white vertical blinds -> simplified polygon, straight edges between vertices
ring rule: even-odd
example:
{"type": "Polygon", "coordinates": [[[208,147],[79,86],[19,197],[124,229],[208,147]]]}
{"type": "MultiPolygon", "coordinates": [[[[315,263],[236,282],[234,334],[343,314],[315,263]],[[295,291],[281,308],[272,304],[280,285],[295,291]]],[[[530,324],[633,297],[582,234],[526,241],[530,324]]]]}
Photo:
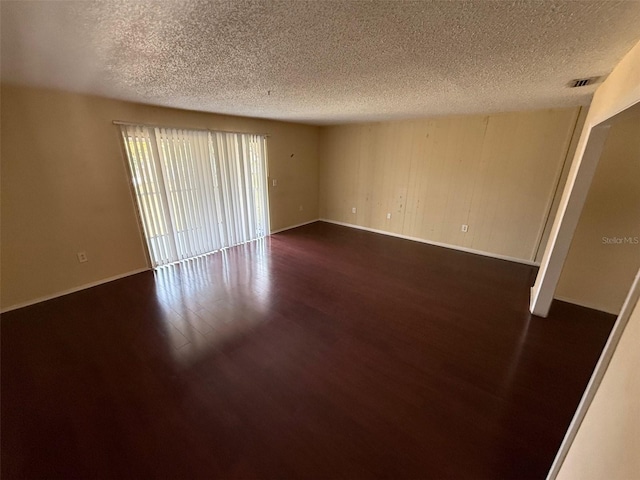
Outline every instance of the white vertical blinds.
{"type": "Polygon", "coordinates": [[[155,267],[250,241],[267,235],[269,225],[266,180],[266,149],[264,137],[258,135],[127,125],[121,125],[121,131],[127,155],[149,252],[155,267]]]}

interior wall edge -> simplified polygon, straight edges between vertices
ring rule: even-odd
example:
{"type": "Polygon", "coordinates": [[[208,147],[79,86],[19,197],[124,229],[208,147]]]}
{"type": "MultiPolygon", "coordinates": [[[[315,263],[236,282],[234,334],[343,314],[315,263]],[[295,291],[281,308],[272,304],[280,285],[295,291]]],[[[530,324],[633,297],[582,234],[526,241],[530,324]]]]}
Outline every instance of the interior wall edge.
{"type": "Polygon", "coordinates": [[[605,241],[609,237],[640,238],[640,149],[640,138],[638,134],[640,126],[640,107],[633,107],[637,113],[631,112],[612,123],[592,180],[555,290],[554,298],[571,298],[574,303],[581,304],[617,315],[622,307],[632,281],[640,265],[640,245],[629,243],[612,245],[605,241]]]}
{"type": "Polygon", "coordinates": [[[541,261],[554,221],[568,176],[574,155],[577,148],[581,133],[585,123],[588,111],[588,105],[580,106],[576,118],[574,128],[561,170],[547,215],[541,237],[538,243],[534,257],[537,262],[541,261]]]}

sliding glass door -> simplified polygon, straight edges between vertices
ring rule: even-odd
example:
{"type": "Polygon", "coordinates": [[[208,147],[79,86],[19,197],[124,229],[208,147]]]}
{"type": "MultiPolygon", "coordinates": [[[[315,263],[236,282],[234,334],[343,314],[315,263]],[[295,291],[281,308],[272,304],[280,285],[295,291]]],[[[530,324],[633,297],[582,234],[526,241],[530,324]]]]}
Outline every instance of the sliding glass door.
{"type": "Polygon", "coordinates": [[[259,135],[149,127],[133,125],[121,125],[121,130],[149,252],[154,266],[164,265],[263,237],[269,233],[268,205],[266,182],[266,150],[265,139],[259,135]]]}

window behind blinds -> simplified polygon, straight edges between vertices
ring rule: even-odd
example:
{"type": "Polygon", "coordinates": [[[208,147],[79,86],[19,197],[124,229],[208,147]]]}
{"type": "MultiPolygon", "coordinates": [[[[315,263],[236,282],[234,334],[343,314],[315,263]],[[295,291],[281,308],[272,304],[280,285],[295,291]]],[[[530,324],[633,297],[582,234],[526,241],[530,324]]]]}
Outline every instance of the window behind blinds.
{"type": "Polygon", "coordinates": [[[155,267],[200,255],[263,237],[268,234],[268,210],[266,180],[266,150],[265,139],[258,135],[125,125],[120,125],[149,252],[155,267]]]}

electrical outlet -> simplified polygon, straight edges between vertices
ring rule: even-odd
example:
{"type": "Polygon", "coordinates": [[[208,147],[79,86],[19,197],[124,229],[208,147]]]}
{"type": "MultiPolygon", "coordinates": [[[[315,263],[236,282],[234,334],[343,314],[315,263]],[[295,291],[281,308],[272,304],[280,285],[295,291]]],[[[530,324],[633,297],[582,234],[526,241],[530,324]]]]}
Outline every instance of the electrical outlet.
{"type": "Polygon", "coordinates": [[[461,231],[466,233],[468,230],[468,225],[464,224],[462,224],[461,229],[461,231]]]}
{"type": "Polygon", "coordinates": [[[88,258],[86,252],[82,251],[83,252],[78,252],[77,255],[78,261],[81,263],[88,262],[88,258]]]}
{"type": "Polygon", "coordinates": [[[351,209],[353,214],[355,214],[357,210],[356,211],[356,207],[352,207],[352,209],[351,209]]]}
{"type": "Polygon", "coordinates": [[[272,185],[273,187],[277,187],[277,179],[272,179],[272,185]]]}
{"type": "Polygon", "coordinates": [[[386,217],[387,219],[391,219],[391,215],[392,217],[391,213],[387,213],[386,217]]]}

